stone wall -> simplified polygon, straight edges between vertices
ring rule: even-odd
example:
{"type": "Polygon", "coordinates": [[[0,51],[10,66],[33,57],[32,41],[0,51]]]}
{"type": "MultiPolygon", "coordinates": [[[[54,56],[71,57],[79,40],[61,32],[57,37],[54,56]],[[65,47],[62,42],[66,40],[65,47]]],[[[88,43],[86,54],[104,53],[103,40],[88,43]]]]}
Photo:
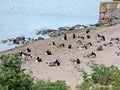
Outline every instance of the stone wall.
{"type": "Polygon", "coordinates": [[[112,2],[101,2],[100,7],[99,21],[97,22],[100,24],[104,24],[102,25],[109,24],[113,25],[119,23],[120,23],[120,1],[114,1],[112,2]]]}

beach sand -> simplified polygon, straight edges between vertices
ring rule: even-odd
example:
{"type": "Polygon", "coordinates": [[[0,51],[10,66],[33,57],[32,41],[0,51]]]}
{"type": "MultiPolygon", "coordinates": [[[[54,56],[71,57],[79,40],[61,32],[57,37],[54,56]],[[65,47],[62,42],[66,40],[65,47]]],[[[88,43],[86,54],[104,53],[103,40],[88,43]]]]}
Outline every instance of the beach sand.
{"type": "Polygon", "coordinates": [[[88,39],[87,40],[85,31],[75,30],[67,32],[67,39],[69,40],[60,40],[60,36],[50,38],[50,39],[41,40],[33,42],[30,43],[14,49],[1,52],[0,51],[0,56],[3,54],[9,54],[16,53],[19,51],[27,49],[25,48],[30,48],[31,50],[30,54],[33,56],[33,59],[27,61],[26,60],[24,64],[22,64],[22,68],[26,68],[26,73],[28,73],[30,69],[32,72],[32,76],[33,76],[37,79],[43,79],[45,80],[50,79],[51,81],[62,80],[66,81],[67,85],[71,86],[72,90],[76,90],[76,88],[75,87],[83,82],[82,78],[81,73],[76,71],[74,67],[77,65],[72,63],[71,64],[70,59],[74,59],[79,58],[81,62],[80,67],[80,68],[84,68],[86,71],[90,72],[91,70],[87,65],[88,62],[92,60],[95,61],[100,64],[104,64],[108,66],[114,65],[118,67],[120,70],[120,57],[116,55],[115,51],[116,52],[119,52],[117,46],[120,46],[120,44],[112,44],[114,45],[110,47],[108,46],[103,46],[104,51],[96,51],[96,50],[99,45],[103,45],[103,43],[105,43],[109,42],[111,38],[116,38],[116,37],[120,38],[120,24],[117,24],[117,25],[109,27],[104,27],[96,29],[91,30],[89,34],[91,37],[92,38],[88,39]],[[72,38],[73,33],[77,34],[78,35],[83,36],[86,38],[82,41],[85,43],[88,42],[92,42],[92,46],[87,49],[79,49],[78,50],[77,45],[75,42],[72,38]],[[57,60],[55,59],[59,57],[60,61],[60,66],[49,67],[47,63],[47,62],[53,60],[57,60]],[[106,39],[105,41],[98,43],[96,42],[95,38],[97,34],[104,35],[106,39]],[[63,43],[65,43],[65,47],[63,48],[57,48],[56,46],[52,45],[48,45],[49,42],[51,42],[54,41],[57,45],[63,43]],[[93,52],[92,51],[96,53],[97,56],[96,57],[91,59],[83,57],[89,53],[93,52]],[[40,56],[42,58],[42,62],[35,62],[35,59],[34,59],[36,56],[40,56]],[[49,49],[52,53],[52,55],[45,55],[45,51],[49,49]],[[69,49],[67,48],[70,43],[72,45],[72,49],[69,49]]]}

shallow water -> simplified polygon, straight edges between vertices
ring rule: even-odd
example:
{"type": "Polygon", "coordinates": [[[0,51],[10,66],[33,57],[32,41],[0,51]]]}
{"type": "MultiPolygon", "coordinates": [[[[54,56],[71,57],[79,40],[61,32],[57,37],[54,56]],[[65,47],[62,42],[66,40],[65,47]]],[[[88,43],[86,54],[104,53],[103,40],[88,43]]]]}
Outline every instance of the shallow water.
{"type": "MultiPolygon", "coordinates": [[[[51,28],[55,29],[61,26],[70,26],[78,24],[85,24],[85,25],[97,23],[98,22],[99,12],[100,2],[103,1],[113,1],[111,0],[87,0],[89,1],[83,0],[46,0],[48,1],[42,0],[0,0],[0,40],[6,39],[9,38],[13,38],[19,36],[24,35],[27,37],[33,37],[37,38],[38,36],[35,35],[37,30],[39,29],[39,30],[43,28],[51,28]]],[[[0,44],[0,51],[8,49],[15,46],[5,44],[0,44]]]]}

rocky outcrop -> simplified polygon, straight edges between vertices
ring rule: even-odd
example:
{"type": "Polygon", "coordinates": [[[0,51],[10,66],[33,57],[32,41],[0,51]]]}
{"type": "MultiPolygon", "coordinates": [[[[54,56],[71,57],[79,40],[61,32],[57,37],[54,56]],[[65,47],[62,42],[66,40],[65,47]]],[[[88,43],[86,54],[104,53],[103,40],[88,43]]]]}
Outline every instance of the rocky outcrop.
{"type": "Polygon", "coordinates": [[[25,36],[20,36],[14,39],[13,40],[13,44],[24,44],[25,40],[25,36]]]}
{"type": "Polygon", "coordinates": [[[68,30],[78,30],[82,27],[81,26],[80,24],[76,24],[76,25],[69,27],[59,27],[58,29],[59,31],[68,30]]]}
{"type": "Polygon", "coordinates": [[[101,2],[100,9],[99,22],[98,23],[105,26],[114,25],[118,23],[120,23],[120,1],[116,1],[112,2],[101,2]]]}
{"type": "Polygon", "coordinates": [[[59,35],[64,32],[71,30],[77,30],[81,29],[82,25],[78,24],[76,24],[76,25],[68,27],[64,26],[66,27],[60,27],[56,30],[57,29],[46,29],[38,30],[36,33],[36,35],[41,35],[39,34],[45,35],[46,34],[50,36],[50,37],[54,37],[59,35]]]}
{"type": "Polygon", "coordinates": [[[58,31],[54,29],[44,29],[39,31],[38,32],[37,30],[36,35],[40,35],[41,33],[43,35],[51,33],[58,31]]]}
{"type": "Polygon", "coordinates": [[[31,38],[27,38],[24,36],[20,36],[18,37],[9,39],[3,40],[0,41],[0,43],[6,43],[4,44],[11,43],[10,45],[14,44],[18,45],[21,44],[25,44],[29,42],[41,40],[45,39],[41,37],[38,37],[38,39],[31,38]]]}

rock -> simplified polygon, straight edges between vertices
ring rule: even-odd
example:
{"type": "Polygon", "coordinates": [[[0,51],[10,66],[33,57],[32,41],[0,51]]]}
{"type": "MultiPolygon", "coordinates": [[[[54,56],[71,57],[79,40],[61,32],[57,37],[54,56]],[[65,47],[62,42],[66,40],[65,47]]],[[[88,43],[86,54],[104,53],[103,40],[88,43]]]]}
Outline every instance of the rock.
{"type": "Polygon", "coordinates": [[[55,37],[61,34],[60,33],[57,29],[57,31],[54,31],[50,33],[49,34],[50,37],[55,37]]]}
{"type": "Polygon", "coordinates": [[[16,38],[17,41],[21,41],[25,40],[25,37],[24,36],[20,36],[16,38]]]}
{"type": "Polygon", "coordinates": [[[41,31],[37,31],[36,34],[36,35],[40,35],[41,33],[41,31]]]}
{"type": "Polygon", "coordinates": [[[117,5],[118,4],[112,4],[112,8],[110,9],[116,9],[117,5]]]}
{"type": "Polygon", "coordinates": [[[100,26],[105,26],[103,25],[107,23],[107,21],[103,20],[99,20],[99,22],[98,22],[100,26]]]}
{"type": "Polygon", "coordinates": [[[112,5],[110,4],[106,4],[106,7],[108,10],[112,8],[112,5]]]}
{"type": "Polygon", "coordinates": [[[105,20],[109,21],[110,22],[112,18],[111,15],[112,14],[105,14],[104,19],[105,20]]]}
{"type": "Polygon", "coordinates": [[[63,30],[69,30],[69,27],[59,27],[58,30],[62,31],[63,30]]]}
{"type": "Polygon", "coordinates": [[[31,38],[32,43],[34,41],[36,40],[33,38],[31,38]]]}
{"type": "Polygon", "coordinates": [[[105,2],[101,3],[100,11],[99,20],[98,22],[103,26],[112,26],[117,24],[120,23],[120,2],[105,2]]]}
{"type": "Polygon", "coordinates": [[[99,17],[100,20],[104,20],[104,18],[105,14],[103,13],[101,13],[99,17]]]}
{"type": "Polygon", "coordinates": [[[99,23],[95,23],[97,24],[90,24],[89,30],[90,28],[91,30],[96,28],[97,27],[101,26],[101,24],[99,23]]]}
{"type": "Polygon", "coordinates": [[[116,4],[106,4],[106,6],[107,10],[114,9],[116,8],[116,4]]]}
{"type": "Polygon", "coordinates": [[[44,40],[44,38],[40,37],[38,37],[38,40],[44,40]]]}
{"type": "Polygon", "coordinates": [[[112,13],[112,17],[119,19],[120,19],[120,9],[115,9],[112,13]]]}
{"type": "Polygon", "coordinates": [[[111,13],[106,14],[102,13],[101,12],[99,20],[108,21],[106,22],[111,22],[112,18],[111,13]]]}
{"type": "Polygon", "coordinates": [[[13,44],[24,44],[25,42],[25,36],[20,36],[14,39],[13,40],[13,44]]]}
{"type": "Polygon", "coordinates": [[[104,4],[102,7],[101,5],[101,10],[99,10],[103,13],[105,13],[107,10],[106,6],[104,4]]]}
{"type": "Polygon", "coordinates": [[[16,39],[14,39],[13,42],[13,44],[20,44],[20,42],[16,39]]]}
{"type": "Polygon", "coordinates": [[[7,40],[1,40],[2,43],[7,43],[7,40]]]}
{"type": "Polygon", "coordinates": [[[48,34],[52,32],[56,31],[58,30],[50,29],[46,29],[48,30],[43,30],[42,29],[41,34],[45,35],[43,34],[48,34]]]}
{"type": "Polygon", "coordinates": [[[73,30],[79,30],[81,27],[81,25],[79,24],[77,24],[75,25],[73,30]]]}
{"type": "Polygon", "coordinates": [[[77,27],[73,26],[71,27],[69,27],[68,30],[73,30],[77,27]]]}
{"type": "Polygon", "coordinates": [[[72,30],[76,30],[80,29],[81,25],[79,24],[74,25],[76,26],[66,27],[59,27],[58,30],[61,31],[65,31],[72,30]]]}
{"type": "Polygon", "coordinates": [[[117,25],[115,24],[120,23],[120,20],[118,19],[114,19],[113,21],[112,19],[111,26],[117,25]]]}
{"type": "Polygon", "coordinates": [[[120,3],[118,3],[116,8],[119,9],[120,9],[120,3]]]}

